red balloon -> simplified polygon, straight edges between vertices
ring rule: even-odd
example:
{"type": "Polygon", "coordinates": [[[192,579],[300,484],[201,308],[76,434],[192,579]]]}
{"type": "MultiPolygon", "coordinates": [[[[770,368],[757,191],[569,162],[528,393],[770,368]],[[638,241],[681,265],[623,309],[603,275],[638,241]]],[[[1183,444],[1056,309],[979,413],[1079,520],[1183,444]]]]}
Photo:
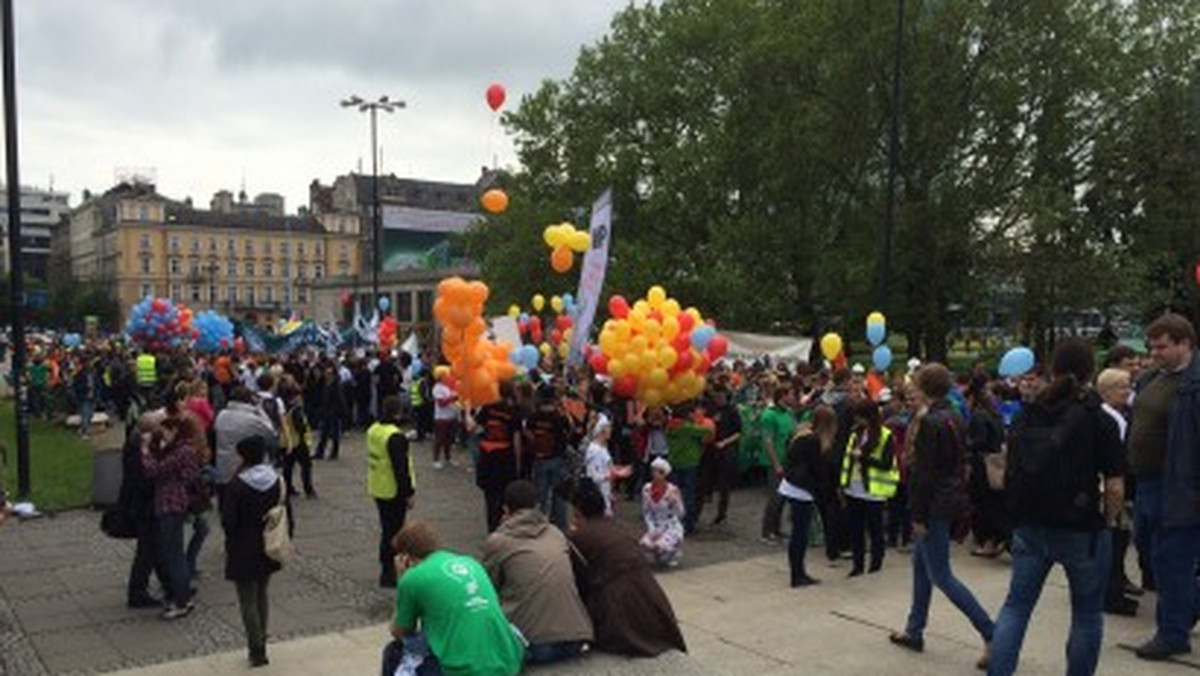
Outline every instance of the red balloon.
{"type": "Polygon", "coordinates": [[[573,321],[569,315],[560,315],[556,318],[555,323],[558,329],[565,332],[565,331],[573,326],[573,321]]]}
{"type": "Polygon", "coordinates": [[[648,314],[648,318],[656,321],[661,323],[664,318],[664,316],[660,310],[653,310],[648,314]]]}
{"type": "Polygon", "coordinates": [[[530,329],[536,331],[541,332],[542,328],[542,324],[541,320],[539,316],[533,315],[535,316],[531,316],[529,321],[530,329]]]}
{"type": "Polygon", "coordinates": [[[226,349],[229,347],[229,339],[227,338],[222,338],[220,341],[220,347],[226,349]]]}
{"type": "Polygon", "coordinates": [[[530,332],[532,341],[536,345],[540,345],[543,341],[544,335],[542,330],[539,325],[539,327],[532,328],[530,332]]]}
{"type": "Polygon", "coordinates": [[[342,306],[348,306],[352,303],[352,298],[349,293],[345,293],[341,295],[340,300],[342,306]]]}
{"type": "Polygon", "coordinates": [[[672,345],[681,356],[690,352],[691,345],[690,332],[685,332],[681,331],[672,342],[672,345]]]}
{"type": "Polygon", "coordinates": [[[589,363],[595,373],[599,375],[607,374],[607,358],[601,353],[595,353],[590,356],[589,363]]]}
{"type": "Polygon", "coordinates": [[[550,336],[551,340],[551,344],[556,346],[560,344],[562,340],[563,334],[560,329],[555,328],[551,332],[550,336]]]}
{"type": "Polygon", "coordinates": [[[706,353],[701,355],[700,359],[695,367],[696,372],[701,375],[707,374],[712,365],[712,361],[709,355],[706,353]]]}
{"type": "Polygon", "coordinates": [[[680,333],[688,333],[695,327],[695,319],[691,314],[685,313],[681,313],[676,317],[680,328],[680,333]]]}
{"type": "Polygon", "coordinates": [[[608,307],[611,315],[617,319],[623,319],[627,318],[630,309],[627,301],[623,296],[615,295],[609,299],[608,307]]]}
{"type": "Polygon", "coordinates": [[[613,384],[613,392],[619,396],[628,397],[632,397],[636,395],[638,382],[636,377],[630,374],[627,374],[616,379],[613,384]]]}
{"type": "Polygon", "coordinates": [[[723,336],[718,334],[711,338],[707,347],[707,353],[710,358],[715,361],[721,357],[727,352],[728,346],[728,339],[723,336]]]}
{"type": "Polygon", "coordinates": [[[506,92],[504,87],[500,84],[494,83],[487,88],[486,93],[486,99],[489,106],[493,111],[498,111],[504,103],[506,98],[506,92]]]}
{"type": "Polygon", "coordinates": [[[157,298],[152,301],[151,307],[153,311],[161,313],[166,311],[167,307],[166,301],[159,298],[157,298]]]}
{"type": "Polygon", "coordinates": [[[694,362],[693,353],[690,347],[686,349],[678,350],[678,357],[676,362],[669,372],[673,375],[679,373],[690,370],[694,362]]]}

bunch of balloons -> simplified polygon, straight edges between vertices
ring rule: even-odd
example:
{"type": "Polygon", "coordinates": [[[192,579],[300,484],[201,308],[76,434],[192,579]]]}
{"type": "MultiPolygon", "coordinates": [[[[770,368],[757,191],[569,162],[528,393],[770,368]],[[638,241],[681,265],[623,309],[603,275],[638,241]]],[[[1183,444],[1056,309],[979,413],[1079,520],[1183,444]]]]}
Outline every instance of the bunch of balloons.
{"type": "Polygon", "coordinates": [[[131,340],[140,347],[155,350],[178,346],[198,337],[198,333],[194,328],[192,311],[182,304],[177,305],[169,299],[146,297],[132,308],[125,330],[131,340]]]}
{"type": "Polygon", "coordinates": [[[379,349],[383,352],[390,352],[397,343],[398,322],[393,316],[386,316],[378,323],[377,336],[379,349]]]}
{"type": "Polygon", "coordinates": [[[591,246],[591,235],[586,231],[577,230],[573,224],[567,223],[547,226],[544,231],[543,238],[552,251],[550,260],[552,269],[556,272],[561,274],[570,270],[574,262],[574,253],[585,253],[591,246]]]}
{"type": "Polygon", "coordinates": [[[869,343],[874,347],[873,354],[873,364],[876,371],[883,372],[889,368],[892,362],[893,354],[889,346],[884,343],[886,336],[886,320],[883,314],[877,310],[869,314],[866,321],[866,337],[869,343]]]}
{"type": "Polygon", "coordinates": [[[450,363],[451,373],[457,382],[460,395],[475,405],[485,405],[499,400],[499,382],[514,377],[516,368],[508,359],[513,346],[506,343],[495,344],[485,337],[487,326],[483,318],[484,305],[489,293],[488,287],[480,281],[468,282],[458,277],[450,277],[439,283],[437,298],[434,305],[434,314],[443,331],[442,351],[450,363]]]}
{"type": "Polygon", "coordinates": [[[635,398],[650,406],[681,403],[699,396],[705,388],[705,377],[713,362],[723,356],[728,348],[728,340],[717,333],[711,321],[707,322],[696,308],[682,309],[678,301],[669,297],[661,285],[650,288],[645,298],[636,301],[631,308],[624,296],[613,296],[607,304],[612,318],[606,321],[599,335],[599,351],[592,351],[588,361],[594,371],[612,376],[614,393],[635,398]]]}
{"type": "Polygon", "coordinates": [[[82,344],[82,336],[78,333],[67,333],[62,335],[61,340],[64,347],[71,349],[78,347],[82,344]]]}
{"type": "Polygon", "coordinates": [[[195,348],[201,352],[212,353],[233,347],[234,343],[234,330],[232,322],[226,317],[213,311],[209,310],[197,314],[193,321],[193,326],[197,333],[195,348]]]}

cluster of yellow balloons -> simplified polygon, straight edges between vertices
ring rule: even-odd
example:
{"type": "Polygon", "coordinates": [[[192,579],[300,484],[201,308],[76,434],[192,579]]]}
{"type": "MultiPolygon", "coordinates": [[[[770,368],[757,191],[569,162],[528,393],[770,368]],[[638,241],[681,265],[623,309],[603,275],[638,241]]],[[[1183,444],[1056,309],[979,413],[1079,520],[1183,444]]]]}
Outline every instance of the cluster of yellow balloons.
{"type": "Polygon", "coordinates": [[[574,261],[574,253],[585,253],[591,246],[591,235],[586,231],[578,230],[572,223],[562,223],[547,226],[543,233],[543,239],[552,251],[550,260],[552,269],[561,274],[570,270],[574,261]]]}
{"type": "Polygon", "coordinates": [[[483,317],[484,305],[489,294],[488,286],[478,281],[468,282],[458,277],[444,279],[438,286],[438,294],[434,304],[434,316],[442,327],[443,337],[442,351],[450,364],[450,372],[457,381],[457,390],[462,397],[476,405],[485,405],[500,400],[499,383],[515,376],[516,368],[507,358],[513,346],[507,343],[495,344],[485,337],[487,326],[483,317]]]}
{"type": "Polygon", "coordinates": [[[598,339],[600,350],[591,354],[588,362],[597,373],[607,373],[612,377],[613,391],[620,396],[634,397],[649,406],[680,403],[697,397],[704,391],[706,375],[714,360],[724,355],[728,344],[693,306],[685,309],[660,286],[654,286],[631,307],[622,296],[613,296],[608,303],[612,318],[605,322],[598,339]]]}

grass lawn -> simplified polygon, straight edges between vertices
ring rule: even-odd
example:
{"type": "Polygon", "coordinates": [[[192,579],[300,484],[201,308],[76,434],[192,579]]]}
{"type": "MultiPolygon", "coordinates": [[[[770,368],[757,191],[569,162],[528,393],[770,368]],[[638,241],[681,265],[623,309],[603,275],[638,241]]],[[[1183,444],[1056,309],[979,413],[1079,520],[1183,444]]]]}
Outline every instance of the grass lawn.
{"type": "MultiPolygon", "coordinates": [[[[58,510],[90,505],[92,491],[93,451],[91,444],[60,425],[38,420],[30,420],[30,448],[31,490],[30,499],[40,511],[58,510]]],[[[6,450],[6,481],[10,501],[16,501],[17,481],[16,433],[14,404],[11,399],[0,400],[0,438],[6,450]]]]}

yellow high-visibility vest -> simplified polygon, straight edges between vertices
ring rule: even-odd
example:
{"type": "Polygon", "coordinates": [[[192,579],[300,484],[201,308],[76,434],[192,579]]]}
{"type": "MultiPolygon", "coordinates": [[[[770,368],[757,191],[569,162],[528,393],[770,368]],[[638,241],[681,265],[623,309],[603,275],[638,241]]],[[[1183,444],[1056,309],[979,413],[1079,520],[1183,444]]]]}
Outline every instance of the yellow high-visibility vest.
{"type": "MultiPolygon", "coordinates": [[[[376,422],[367,430],[367,490],[370,497],[387,500],[394,499],[398,493],[398,487],[387,445],[393,434],[402,433],[401,427],[390,423],[376,422]]],[[[408,471],[412,489],[415,490],[416,482],[412,453],[408,453],[408,471]]]]}
{"type": "MultiPolygon", "coordinates": [[[[896,493],[900,478],[899,467],[894,452],[890,469],[880,469],[866,463],[866,456],[861,460],[866,468],[865,489],[871,496],[883,499],[891,499],[896,493]]],[[[847,451],[844,456],[841,477],[841,487],[847,487],[850,483],[850,475],[853,462],[850,451],[857,447],[858,433],[854,432],[851,436],[847,445],[847,451]]],[[[867,456],[878,462],[882,462],[884,450],[891,437],[891,430],[884,426],[881,430],[880,438],[867,456]]]]}

